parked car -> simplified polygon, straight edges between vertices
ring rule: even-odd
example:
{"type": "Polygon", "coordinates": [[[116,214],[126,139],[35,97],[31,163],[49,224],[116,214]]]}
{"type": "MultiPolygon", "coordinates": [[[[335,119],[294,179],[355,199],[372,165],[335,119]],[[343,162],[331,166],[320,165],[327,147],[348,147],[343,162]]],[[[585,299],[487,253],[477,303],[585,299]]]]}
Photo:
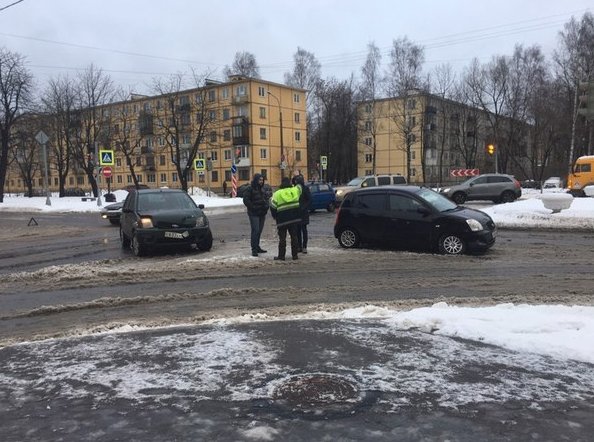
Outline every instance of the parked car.
{"type": "Polygon", "coordinates": [[[329,212],[334,212],[337,205],[335,191],[330,184],[321,182],[310,182],[306,184],[311,194],[311,203],[309,208],[310,212],[320,209],[325,209],[329,212]]]}
{"type": "Polygon", "coordinates": [[[212,247],[213,239],[208,220],[202,209],[203,205],[197,206],[193,199],[185,192],[179,189],[142,189],[129,193],[124,203],[120,220],[120,240],[123,248],[131,247],[136,256],[144,255],[153,247],[185,247],[194,246],[201,251],[209,251],[212,247]]]}
{"type": "Polygon", "coordinates": [[[522,192],[520,183],[511,175],[499,174],[483,174],[471,178],[460,184],[447,187],[440,190],[440,193],[446,196],[459,205],[469,200],[491,200],[495,203],[508,203],[514,201],[521,196],[522,192]]]}
{"type": "Polygon", "coordinates": [[[67,188],[65,189],[64,190],[64,196],[85,196],[86,194],[84,190],[80,188],[67,188]]]}
{"type": "Polygon", "coordinates": [[[348,182],[346,186],[336,187],[336,198],[338,202],[341,202],[346,194],[355,189],[388,185],[404,185],[408,183],[405,177],[401,175],[367,175],[369,176],[355,178],[348,182]]]}
{"type": "Polygon", "coordinates": [[[533,189],[540,189],[540,185],[538,181],[530,179],[529,179],[521,182],[521,186],[522,188],[533,189]]]}
{"type": "Polygon", "coordinates": [[[122,202],[118,202],[104,206],[100,212],[101,218],[108,220],[111,224],[116,225],[120,225],[120,216],[122,212],[122,208],[124,203],[122,202]]]}
{"type": "Polygon", "coordinates": [[[551,177],[547,179],[546,179],[543,184],[543,189],[562,189],[563,187],[563,182],[561,178],[559,177],[551,177]]]}
{"type": "Polygon", "coordinates": [[[496,227],[492,219],[484,212],[459,206],[440,194],[428,188],[413,186],[387,186],[356,190],[347,194],[337,213],[334,229],[334,234],[342,248],[352,248],[364,244],[380,244],[405,249],[424,249],[450,255],[456,255],[471,251],[485,251],[494,244],[497,233],[496,227]]]}

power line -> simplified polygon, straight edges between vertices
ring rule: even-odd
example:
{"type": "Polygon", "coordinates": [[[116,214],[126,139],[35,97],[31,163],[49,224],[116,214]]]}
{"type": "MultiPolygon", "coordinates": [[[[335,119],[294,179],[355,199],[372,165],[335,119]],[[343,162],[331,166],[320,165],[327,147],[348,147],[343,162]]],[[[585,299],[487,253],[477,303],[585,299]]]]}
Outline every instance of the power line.
{"type": "Polygon", "coordinates": [[[2,7],[0,7],[0,12],[19,3],[23,2],[25,0],[18,0],[6,6],[2,7]]]}

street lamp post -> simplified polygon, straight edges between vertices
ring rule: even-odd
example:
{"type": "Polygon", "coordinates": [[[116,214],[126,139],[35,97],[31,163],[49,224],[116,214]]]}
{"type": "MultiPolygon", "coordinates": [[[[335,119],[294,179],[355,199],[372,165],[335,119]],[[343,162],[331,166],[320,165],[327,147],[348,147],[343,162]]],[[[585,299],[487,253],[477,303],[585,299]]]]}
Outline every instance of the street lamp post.
{"type": "Polygon", "coordinates": [[[280,167],[281,181],[284,177],[285,163],[284,153],[283,134],[283,123],[282,108],[280,104],[280,100],[273,94],[268,90],[268,94],[274,98],[277,102],[279,110],[280,126],[280,167]]]}

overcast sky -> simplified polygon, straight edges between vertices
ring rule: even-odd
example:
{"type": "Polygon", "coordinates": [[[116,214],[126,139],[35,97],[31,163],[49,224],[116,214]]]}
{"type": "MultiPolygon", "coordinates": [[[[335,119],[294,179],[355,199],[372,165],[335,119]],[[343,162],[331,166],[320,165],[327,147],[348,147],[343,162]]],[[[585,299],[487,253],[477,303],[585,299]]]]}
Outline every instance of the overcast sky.
{"type": "Polygon", "coordinates": [[[293,65],[293,55],[299,46],[315,54],[322,65],[324,77],[333,76],[345,80],[353,71],[357,76],[367,53],[367,44],[373,41],[382,51],[384,68],[388,63],[388,53],[394,39],[404,36],[425,47],[426,71],[446,61],[459,70],[476,57],[484,63],[494,55],[510,55],[516,43],[540,45],[547,55],[558,45],[558,34],[571,17],[581,18],[586,11],[594,9],[591,0],[502,0],[496,1],[444,0],[419,0],[412,2],[389,0],[354,1],[350,0],[230,0],[220,1],[178,0],[159,1],[153,0],[26,0],[8,7],[19,0],[0,0],[0,45],[27,57],[28,65],[40,85],[61,74],[73,75],[93,63],[110,75],[117,83],[141,93],[148,93],[152,78],[179,72],[189,72],[191,66],[199,72],[212,71],[211,77],[222,79],[222,68],[231,64],[237,51],[247,51],[255,54],[263,79],[280,82],[293,65]]]}

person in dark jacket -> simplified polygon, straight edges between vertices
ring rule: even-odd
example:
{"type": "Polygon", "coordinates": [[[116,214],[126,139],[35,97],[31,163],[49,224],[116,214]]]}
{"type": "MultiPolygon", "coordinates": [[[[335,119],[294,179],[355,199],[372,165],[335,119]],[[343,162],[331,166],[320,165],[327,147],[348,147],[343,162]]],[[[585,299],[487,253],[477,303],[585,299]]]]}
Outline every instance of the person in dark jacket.
{"type": "Polygon", "coordinates": [[[266,253],[266,251],[260,247],[260,240],[269,206],[269,203],[263,191],[264,177],[260,174],[255,174],[250,186],[246,190],[243,195],[243,202],[247,209],[247,213],[249,218],[251,230],[251,244],[252,256],[257,257],[259,253],[266,253]]]}
{"type": "Polygon", "coordinates": [[[309,207],[311,203],[311,193],[309,189],[305,184],[303,176],[299,174],[293,177],[292,183],[295,185],[300,184],[302,188],[302,192],[299,200],[301,216],[301,222],[298,227],[297,232],[298,246],[299,252],[307,254],[308,235],[309,213],[309,207]]]}
{"type": "Polygon", "coordinates": [[[299,200],[302,190],[302,185],[291,186],[291,180],[287,177],[283,177],[281,185],[277,191],[273,193],[270,204],[271,213],[277,224],[277,229],[279,238],[278,255],[273,259],[278,260],[285,260],[286,248],[286,237],[288,232],[291,238],[291,252],[293,260],[298,259],[298,252],[297,231],[298,227],[301,222],[301,214],[299,204],[299,200]]]}

